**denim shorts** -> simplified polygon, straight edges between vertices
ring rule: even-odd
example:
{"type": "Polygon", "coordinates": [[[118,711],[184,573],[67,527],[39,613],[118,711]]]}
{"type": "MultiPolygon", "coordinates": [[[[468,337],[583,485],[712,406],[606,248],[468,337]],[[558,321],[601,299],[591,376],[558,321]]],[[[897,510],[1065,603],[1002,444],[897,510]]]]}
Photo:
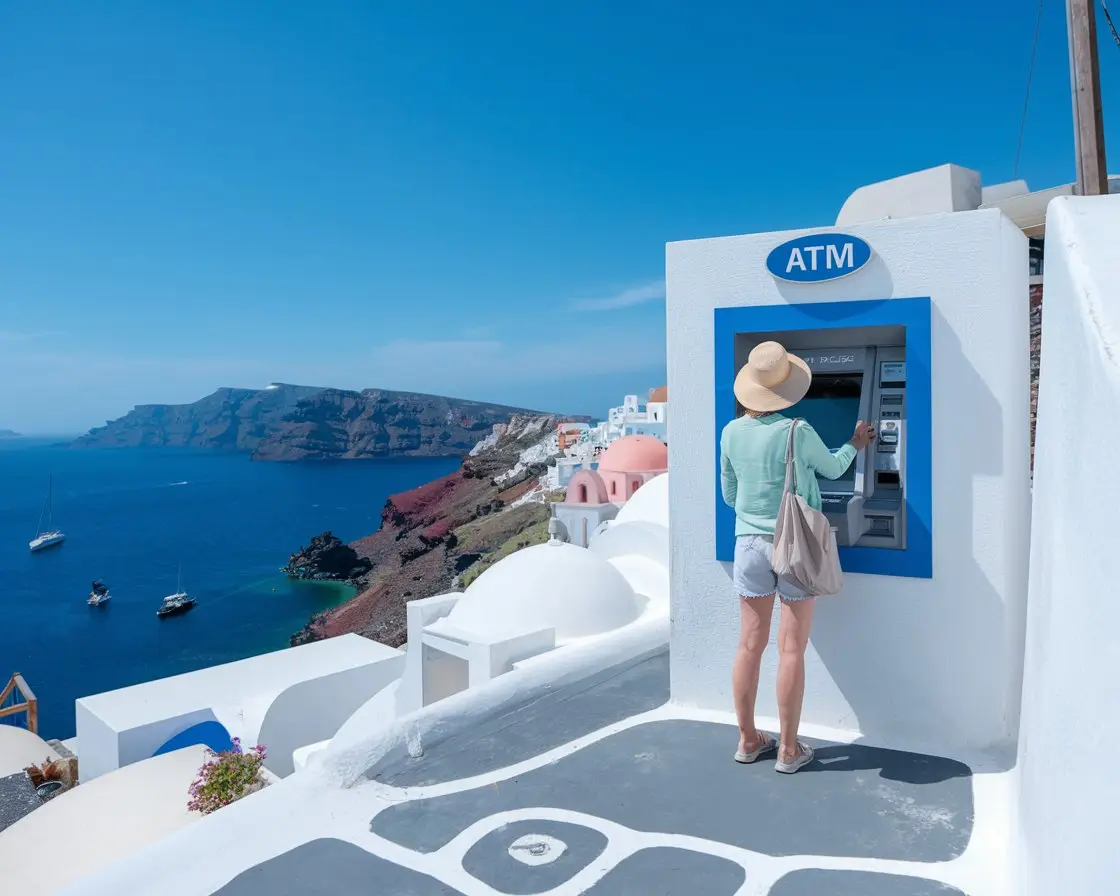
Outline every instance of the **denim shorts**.
{"type": "Polygon", "coordinates": [[[739,597],[751,598],[767,596],[777,591],[783,600],[796,601],[813,597],[787,579],[779,576],[772,569],[773,535],[739,535],[736,540],[733,570],[733,581],[739,597]]]}

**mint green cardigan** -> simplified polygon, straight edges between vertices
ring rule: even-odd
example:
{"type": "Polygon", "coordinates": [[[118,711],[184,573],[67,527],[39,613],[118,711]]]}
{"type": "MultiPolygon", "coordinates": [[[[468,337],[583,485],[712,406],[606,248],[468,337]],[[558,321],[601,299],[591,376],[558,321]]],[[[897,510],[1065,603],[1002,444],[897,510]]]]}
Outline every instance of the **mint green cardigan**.
{"type": "MultiPolygon", "coordinates": [[[[727,424],[720,437],[722,499],[736,511],[736,536],[751,534],[773,534],[784,488],[786,446],[792,418],[777,413],[758,418],[745,415],[727,424]]],[[[821,510],[821,499],[817,475],[832,480],[841,477],[856,457],[856,448],[849,443],[831,452],[813,428],[803,421],[798,427],[795,437],[797,492],[814,509],[821,510]]]]}

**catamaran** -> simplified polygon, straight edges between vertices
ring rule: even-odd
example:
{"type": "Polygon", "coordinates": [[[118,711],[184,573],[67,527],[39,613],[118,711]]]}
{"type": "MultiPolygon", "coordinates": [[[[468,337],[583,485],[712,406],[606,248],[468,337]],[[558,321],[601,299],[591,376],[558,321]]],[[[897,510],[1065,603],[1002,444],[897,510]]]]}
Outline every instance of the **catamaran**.
{"type": "Polygon", "coordinates": [[[164,597],[157,611],[157,616],[161,618],[186,613],[195,606],[196,601],[181,589],[181,566],[180,564],[176,593],[164,597]]]}
{"type": "Polygon", "coordinates": [[[66,537],[63,532],[53,527],[53,477],[49,477],[46,503],[41,513],[36,537],[29,542],[29,550],[34,553],[62,543],[66,537]],[[46,530],[43,529],[43,517],[45,513],[47,520],[46,530]]]}
{"type": "Polygon", "coordinates": [[[111,595],[106,585],[99,580],[95,580],[92,584],[91,591],[87,601],[90,606],[98,607],[103,605],[111,599],[111,595]]]}

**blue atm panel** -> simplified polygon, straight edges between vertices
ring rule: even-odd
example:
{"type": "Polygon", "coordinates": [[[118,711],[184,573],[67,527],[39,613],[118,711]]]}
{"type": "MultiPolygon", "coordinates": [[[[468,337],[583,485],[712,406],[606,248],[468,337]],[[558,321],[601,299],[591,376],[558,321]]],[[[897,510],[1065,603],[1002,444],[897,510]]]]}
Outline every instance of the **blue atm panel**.
{"type": "MultiPolygon", "coordinates": [[[[858,419],[875,423],[880,438],[861,453],[839,480],[819,479],[823,509],[835,528],[843,567],[850,572],[917,577],[932,576],[930,400],[930,301],[926,298],[717,309],[715,314],[717,438],[724,425],[743,411],[733,396],[734,377],[756,344],[774,339],[805,360],[815,376],[807,396],[785,414],[809,421],[829,448],[837,449],[850,439],[858,419]]],[[[717,558],[730,562],[734,548],[734,511],[723,504],[717,483],[716,508],[717,558]]]]}

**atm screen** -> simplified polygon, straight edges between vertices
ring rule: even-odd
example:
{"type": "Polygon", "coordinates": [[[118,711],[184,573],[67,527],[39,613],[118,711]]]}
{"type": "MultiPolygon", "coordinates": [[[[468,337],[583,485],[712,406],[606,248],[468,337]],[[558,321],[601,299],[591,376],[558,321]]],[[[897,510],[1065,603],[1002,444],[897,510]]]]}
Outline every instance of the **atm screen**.
{"type": "MultiPolygon", "coordinates": [[[[827,376],[815,375],[809,390],[805,397],[790,410],[790,414],[805,419],[816,431],[830,451],[841,447],[851,438],[858,419],[863,376],[859,374],[840,376],[827,376]]],[[[855,467],[853,463],[839,481],[850,481],[854,479],[855,467]]]]}

